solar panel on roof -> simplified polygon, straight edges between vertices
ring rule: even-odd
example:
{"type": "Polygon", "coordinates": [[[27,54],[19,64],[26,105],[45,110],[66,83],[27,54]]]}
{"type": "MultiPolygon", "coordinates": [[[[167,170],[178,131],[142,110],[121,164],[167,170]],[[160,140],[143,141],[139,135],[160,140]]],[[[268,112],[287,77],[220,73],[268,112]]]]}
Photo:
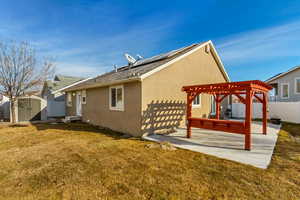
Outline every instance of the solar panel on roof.
{"type": "Polygon", "coordinates": [[[169,52],[155,56],[154,56],[150,58],[139,60],[132,65],[135,66],[136,66],[149,63],[157,61],[168,58],[173,56],[179,52],[183,51],[185,49],[189,47],[184,47],[176,50],[173,50],[169,52]]]}
{"type": "Polygon", "coordinates": [[[134,66],[145,64],[160,60],[165,59],[167,56],[164,54],[163,54],[149,58],[140,60],[135,63],[134,62],[134,66]]]}

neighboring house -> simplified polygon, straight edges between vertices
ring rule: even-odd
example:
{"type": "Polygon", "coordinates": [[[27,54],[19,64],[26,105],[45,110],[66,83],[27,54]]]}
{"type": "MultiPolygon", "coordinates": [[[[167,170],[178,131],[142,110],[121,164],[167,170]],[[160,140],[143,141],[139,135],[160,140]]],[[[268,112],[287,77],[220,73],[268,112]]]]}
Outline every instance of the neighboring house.
{"type": "Polygon", "coordinates": [[[276,75],[272,77],[265,81],[267,83],[274,87],[272,94],[270,96],[270,100],[272,101],[289,102],[293,102],[300,101],[300,66],[297,66],[285,72],[276,75]]]}
{"type": "MultiPolygon", "coordinates": [[[[211,41],[195,44],[176,50],[150,58],[138,60],[134,63],[130,62],[127,66],[122,67],[65,90],[67,93],[67,116],[82,116],[82,120],[89,123],[136,136],[142,136],[143,134],[164,131],[168,131],[176,128],[185,126],[186,93],[181,91],[182,87],[187,85],[217,83],[230,81],[222,63],[211,41]]],[[[195,98],[193,106],[193,116],[208,117],[214,114],[215,106],[212,102],[213,96],[203,94],[195,98]]],[[[224,100],[223,111],[226,110],[228,100],[224,100]]]]}
{"type": "Polygon", "coordinates": [[[41,97],[47,101],[46,116],[47,119],[52,118],[64,117],[65,115],[65,94],[62,90],[75,85],[84,81],[85,80],[84,78],[67,76],[57,75],[56,75],[53,80],[49,80],[44,83],[41,95],[43,96],[41,97]]]}

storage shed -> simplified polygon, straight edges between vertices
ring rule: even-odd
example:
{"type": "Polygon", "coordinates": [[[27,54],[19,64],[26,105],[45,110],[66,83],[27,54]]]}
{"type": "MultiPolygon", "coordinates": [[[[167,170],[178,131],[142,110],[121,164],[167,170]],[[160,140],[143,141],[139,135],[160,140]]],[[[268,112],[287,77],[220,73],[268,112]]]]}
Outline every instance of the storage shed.
{"type": "Polygon", "coordinates": [[[47,104],[45,100],[37,96],[27,96],[18,98],[16,104],[16,122],[33,121],[46,120],[46,108],[47,104]]]}

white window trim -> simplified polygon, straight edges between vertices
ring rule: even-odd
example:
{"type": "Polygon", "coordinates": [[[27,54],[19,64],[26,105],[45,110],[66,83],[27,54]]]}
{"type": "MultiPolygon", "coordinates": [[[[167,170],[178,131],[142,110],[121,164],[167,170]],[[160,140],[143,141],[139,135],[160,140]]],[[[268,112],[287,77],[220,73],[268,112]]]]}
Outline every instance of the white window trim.
{"type": "MultiPolygon", "coordinates": [[[[193,99],[192,106],[193,108],[197,108],[201,107],[202,101],[202,96],[203,95],[199,94],[199,104],[194,104],[194,100],[193,99]]],[[[196,98],[196,97],[195,96],[195,98],[196,98]]]]}
{"type": "Polygon", "coordinates": [[[297,80],[300,80],[300,77],[295,77],[294,82],[294,93],[296,94],[300,94],[300,92],[297,92],[297,80]]]}
{"type": "Polygon", "coordinates": [[[290,95],[289,94],[289,90],[290,86],[289,88],[289,83],[281,83],[281,98],[284,99],[289,99],[290,95]],[[283,86],[286,85],[288,86],[288,94],[287,92],[288,96],[286,97],[283,96],[283,86]]]}
{"type": "Polygon", "coordinates": [[[81,99],[82,97],[81,102],[82,104],[86,104],[87,98],[86,90],[82,90],[81,93],[81,99]],[[85,101],[82,100],[85,98],[85,101]]]}
{"type": "Polygon", "coordinates": [[[109,89],[109,106],[110,110],[119,111],[124,111],[124,103],[125,105],[124,101],[125,103],[124,98],[124,86],[122,85],[118,85],[114,86],[110,86],[109,89]],[[115,89],[122,88],[122,106],[120,107],[112,107],[111,104],[111,89],[113,88],[117,88],[115,89]]]}
{"type": "Polygon", "coordinates": [[[68,107],[72,107],[72,94],[73,93],[69,92],[67,94],[67,105],[68,107]],[[70,96],[70,100],[69,102],[69,98],[70,96]]]}

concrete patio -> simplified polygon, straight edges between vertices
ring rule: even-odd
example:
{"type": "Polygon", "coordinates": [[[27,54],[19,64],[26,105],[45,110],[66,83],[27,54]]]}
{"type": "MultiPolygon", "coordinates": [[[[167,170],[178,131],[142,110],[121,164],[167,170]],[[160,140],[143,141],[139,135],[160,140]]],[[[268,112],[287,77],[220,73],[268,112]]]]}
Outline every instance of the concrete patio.
{"type": "Polygon", "coordinates": [[[166,141],[171,143],[178,148],[187,149],[192,151],[199,152],[225,159],[236,161],[242,163],[251,165],[260,168],[266,169],[270,163],[275,145],[277,140],[277,136],[280,129],[280,125],[268,124],[267,135],[262,135],[262,124],[259,122],[252,122],[252,147],[251,151],[244,150],[244,135],[223,132],[203,129],[193,128],[192,131],[192,138],[186,138],[186,129],[177,129],[177,132],[167,135],[160,135],[156,134],[145,136],[144,135],[144,139],[157,142],[161,142],[166,141]]]}

